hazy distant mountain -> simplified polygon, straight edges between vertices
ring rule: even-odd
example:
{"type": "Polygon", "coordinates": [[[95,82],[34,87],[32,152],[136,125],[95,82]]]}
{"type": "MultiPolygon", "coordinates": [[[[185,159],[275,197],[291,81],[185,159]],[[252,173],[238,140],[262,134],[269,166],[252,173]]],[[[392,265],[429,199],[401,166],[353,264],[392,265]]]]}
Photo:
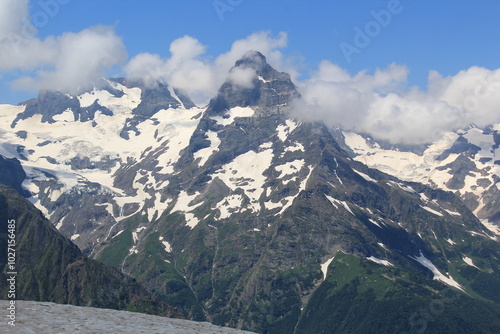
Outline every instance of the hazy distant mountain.
{"type": "Polygon", "coordinates": [[[396,332],[421,330],[425,322],[427,332],[496,332],[500,329],[499,312],[500,267],[498,237],[486,228],[459,197],[432,185],[405,181],[358,162],[345,149],[355,150],[346,138],[340,146],[333,131],[320,122],[306,123],[290,117],[291,100],[301,98],[289,76],[272,68],[261,53],[251,51],[237,62],[217,94],[204,109],[194,106],[186,95],[165,84],[149,87],[120,80],[108,80],[104,86],[76,97],[49,92],[32,103],[36,108],[5,106],[0,110],[3,142],[2,154],[20,159],[28,175],[24,184],[34,196],[30,199],[47,215],[60,232],[73,240],[85,253],[136,278],[159,299],[184,310],[190,318],[265,333],[303,333],[396,332]],[[441,308],[429,316],[424,311],[437,302],[441,308]]]}
{"type": "Polygon", "coordinates": [[[379,143],[368,136],[356,134],[351,132],[334,131],[340,142],[347,151],[351,152],[354,159],[404,180],[423,183],[435,188],[450,191],[461,197],[464,202],[490,231],[500,236],[500,123],[484,129],[473,127],[452,133],[445,133],[442,139],[429,145],[411,146],[392,145],[383,142],[379,143]]]}

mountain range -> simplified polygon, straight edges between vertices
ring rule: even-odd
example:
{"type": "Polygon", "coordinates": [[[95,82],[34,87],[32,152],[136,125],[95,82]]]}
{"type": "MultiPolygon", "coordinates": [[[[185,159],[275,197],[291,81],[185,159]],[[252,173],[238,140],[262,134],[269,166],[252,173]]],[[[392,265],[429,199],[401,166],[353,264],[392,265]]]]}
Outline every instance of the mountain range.
{"type": "Polygon", "coordinates": [[[49,219],[57,231],[75,243],[84,254],[136,279],[157,301],[181,310],[188,318],[263,333],[342,333],[427,332],[432,333],[499,332],[500,252],[498,246],[499,202],[498,124],[486,129],[472,128],[446,135],[442,141],[421,147],[404,147],[376,141],[368,136],[330,128],[320,122],[306,122],[289,116],[294,100],[301,96],[288,74],[274,70],[260,52],[250,51],[239,60],[230,72],[251,71],[251,83],[229,77],[206,107],[197,107],[185,93],[164,83],[151,84],[123,79],[105,79],[92,90],[76,95],[45,91],[39,97],[16,106],[0,105],[0,154],[3,162],[22,166],[25,174],[17,172],[5,182],[23,193],[49,219]]]}
{"type": "Polygon", "coordinates": [[[481,221],[489,230],[498,235],[500,231],[500,138],[500,124],[495,124],[485,128],[479,128],[472,125],[470,128],[444,134],[441,139],[430,145],[420,146],[410,146],[392,145],[382,142],[377,142],[368,135],[342,131],[336,128],[336,138],[345,150],[355,159],[369,166],[380,170],[404,180],[426,184],[432,187],[452,192],[459,196],[467,206],[481,221]]]}
{"type": "MultiPolygon", "coordinates": [[[[10,248],[15,250],[15,260],[7,266],[6,252],[2,254],[0,278],[0,289],[2,296],[13,298],[12,293],[19,299],[39,301],[52,301],[57,303],[136,311],[172,317],[183,317],[182,311],[160,302],[134,280],[115,269],[84,256],[76,245],[58,233],[54,226],[44,218],[40,211],[10,187],[0,185],[0,215],[1,223],[0,228],[2,232],[7,231],[7,222],[15,221],[14,244],[9,243],[10,248]],[[12,278],[11,272],[15,272],[15,281],[12,285],[8,278],[12,278]],[[14,264],[14,270],[9,266],[14,264]]],[[[7,250],[6,234],[2,233],[1,243],[2,249],[7,250]]]]}

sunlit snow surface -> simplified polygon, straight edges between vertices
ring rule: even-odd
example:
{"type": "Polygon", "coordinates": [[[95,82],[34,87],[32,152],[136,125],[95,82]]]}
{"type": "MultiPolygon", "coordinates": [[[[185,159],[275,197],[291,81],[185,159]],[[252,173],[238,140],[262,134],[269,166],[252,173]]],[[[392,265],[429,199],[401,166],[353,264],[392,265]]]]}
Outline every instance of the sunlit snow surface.
{"type": "Polygon", "coordinates": [[[444,215],[439,212],[433,209],[426,206],[421,206],[422,208],[431,213],[435,215],[443,217],[442,216],[444,215]]]}
{"type": "Polygon", "coordinates": [[[354,169],[352,170],[359,175],[367,181],[377,183],[378,181],[372,178],[366,174],[363,173],[354,169]]]}
{"type": "Polygon", "coordinates": [[[204,166],[210,156],[215,152],[218,151],[218,148],[221,142],[216,132],[210,131],[208,131],[206,135],[207,135],[208,139],[211,143],[209,147],[205,148],[202,149],[194,153],[194,158],[195,160],[199,158],[200,159],[198,163],[199,166],[204,166]]]}
{"type": "Polygon", "coordinates": [[[492,232],[498,235],[500,235],[500,228],[495,225],[491,223],[487,220],[481,220],[482,224],[492,232]]]}
{"type": "Polygon", "coordinates": [[[475,267],[475,268],[480,269],[474,264],[472,259],[464,255],[463,257],[463,261],[470,266],[475,267]]]}
{"type": "MultiPolygon", "coordinates": [[[[16,301],[16,327],[7,325],[7,318],[3,319],[1,333],[10,333],[36,334],[45,333],[77,333],[88,334],[92,333],[149,334],[154,333],[177,334],[212,334],[251,333],[228,328],[220,327],[204,322],[198,322],[154,316],[131,312],[63,305],[44,302],[16,301]]],[[[0,301],[0,308],[5,311],[8,306],[8,301],[0,301]]]]}
{"type": "Polygon", "coordinates": [[[463,287],[450,276],[449,277],[442,274],[435,265],[420,252],[420,255],[417,257],[411,257],[425,267],[429,269],[433,274],[434,275],[433,279],[436,280],[440,281],[448,285],[456,288],[460,290],[464,291],[463,287]]]}
{"type": "Polygon", "coordinates": [[[240,187],[250,200],[250,206],[253,212],[260,212],[260,206],[259,199],[264,190],[264,185],[266,178],[263,174],[270,166],[274,156],[273,151],[268,145],[263,144],[260,148],[260,152],[249,151],[236,157],[233,161],[223,166],[222,168],[212,175],[213,179],[217,177],[221,180],[233,191],[240,187]]]}
{"type": "Polygon", "coordinates": [[[241,211],[242,207],[243,199],[242,195],[236,194],[237,195],[232,195],[225,198],[216,205],[216,209],[218,209],[220,213],[218,219],[225,219],[230,217],[232,213],[241,211]]]}
{"type": "MultiPolygon", "coordinates": [[[[18,114],[24,112],[25,106],[0,105],[0,154],[8,158],[16,157],[21,160],[28,177],[23,184],[34,196],[30,199],[50,220],[52,214],[42,204],[38,196],[48,184],[33,181],[57,181],[57,186],[51,189],[48,197],[53,204],[62,195],[89,183],[101,185],[100,189],[112,198],[105,209],[116,222],[108,228],[106,240],[114,236],[114,228],[120,222],[140,212],[151,219],[171,207],[171,213],[178,212],[183,214],[189,227],[194,228],[204,218],[195,216],[194,210],[203,203],[193,201],[200,193],[193,194],[182,191],[175,199],[159,195],[159,191],[168,185],[165,176],[175,174],[174,165],[179,159],[182,151],[187,147],[206,110],[198,108],[173,108],[163,109],[136,125],[136,131],[126,127],[134,116],[133,111],[141,102],[141,88],[132,88],[110,82],[114,89],[124,93],[119,98],[109,92],[95,89],[75,97],[83,108],[98,103],[112,111],[114,116],[108,116],[97,111],[94,119],[86,122],[76,120],[73,111],[69,109],[54,117],[54,123],[42,123],[40,114],[18,121],[14,129],[10,127],[18,114]],[[149,170],[142,169],[131,182],[131,189],[116,181],[123,171],[141,163],[146,156],[150,162],[149,170]],[[75,158],[79,161],[85,160],[100,167],[83,167],[73,170],[72,165],[75,158]],[[31,151],[24,153],[26,159],[17,151],[20,144],[31,151]],[[119,209],[128,206],[138,209],[125,213],[119,209]],[[109,168],[102,163],[109,160],[109,168]],[[128,129],[125,137],[122,129],[128,129]]],[[[305,187],[314,167],[306,165],[304,160],[296,158],[274,168],[283,185],[298,184],[297,192],[276,202],[268,201],[261,204],[261,196],[267,197],[271,189],[265,185],[269,178],[263,174],[269,170],[275,157],[272,141],[268,141],[258,148],[239,155],[216,171],[209,174],[212,179],[219,179],[233,192],[242,190],[242,194],[232,193],[211,207],[219,212],[215,219],[229,218],[232,214],[249,210],[257,214],[264,208],[270,210],[280,208],[278,215],[290,207],[295,199],[305,187]],[[250,203],[242,208],[244,200],[250,203]]],[[[287,139],[301,123],[289,119],[277,126],[277,137],[286,144],[280,157],[286,159],[286,155],[305,151],[303,144],[287,139]]],[[[200,167],[206,165],[214,154],[218,152],[221,141],[216,131],[207,131],[205,135],[209,145],[193,153],[194,162],[200,167]]],[[[211,117],[218,125],[227,126],[235,123],[238,118],[253,117],[256,111],[249,107],[235,107],[218,116],[211,117]]],[[[65,225],[63,217],[53,223],[61,230],[65,225]]],[[[74,240],[79,239],[74,233],[74,240]]]]}
{"type": "MultiPolygon", "coordinates": [[[[276,215],[280,215],[282,214],[293,204],[294,200],[298,197],[301,192],[306,190],[306,187],[310,177],[314,169],[313,166],[309,166],[307,167],[309,171],[307,177],[301,181],[298,191],[295,195],[289,196],[281,200],[281,202],[283,205],[281,211],[276,215]]],[[[271,206],[272,205],[276,203],[271,202],[271,206]]]]}
{"type": "Polygon", "coordinates": [[[235,107],[225,112],[224,116],[216,116],[211,118],[217,122],[217,124],[224,126],[229,125],[233,123],[237,117],[251,117],[253,116],[255,112],[252,108],[248,107],[235,107]]]}
{"type": "Polygon", "coordinates": [[[369,257],[367,259],[373,262],[386,266],[395,266],[392,263],[386,260],[379,259],[373,256],[369,257]]]}
{"type": "Polygon", "coordinates": [[[190,228],[194,228],[199,222],[199,219],[195,217],[193,213],[189,212],[195,209],[199,206],[203,204],[202,202],[192,205],[190,204],[198,197],[199,193],[194,193],[196,194],[189,195],[184,190],[178,195],[176,204],[172,210],[172,213],[178,211],[185,213],[185,217],[187,224],[190,228]]]}
{"type": "MultiPolygon", "coordinates": [[[[442,156],[445,151],[452,147],[455,141],[459,138],[459,134],[450,132],[443,134],[442,138],[431,145],[420,155],[410,152],[384,149],[377,144],[369,141],[360,135],[352,132],[343,132],[346,145],[357,155],[355,159],[366,164],[370,167],[378,169],[406,181],[418,182],[441,188],[449,191],[458,192],[461,196],[476,196],[478,204],[473,212],[489,230],[496,234],[500,234],[500,229],[481,216],[481,211],[488,205],[489,201],[483,199],[483,193],[491,187],[496,187],[500,190],[500,183],[496,182],[500,174],[500,165],[496,162],[500,160],[500,148],[496,145],[492,133],[485,133],[482,129],[470,128],[459,133],[471,144],[480,149],[470,160],[475,170],[471,170],[464,178],[464,185],[459,189],[449,188],[449,182],[454,175],[453,169],[449,166],[459,158],[459,154],[453,153],[442,156]]],[[[440,212],[427,206],[424,209],[438,216],[444,215],[440,212]]],[[[498,131],[500,124],[496,124],[491,128],[498,131]]],[[[443,210],[452,215],[460,215],[459,213],[443,210]]],[[[413,189],[407,189],[410,193],[413,189]]]]}
{"type": "Polygon", "coordinates": [[[161,236],[160,238],[159,236],[159,240],[164,246],[165,252],[170,253],[172,250],[170,243],[166,241],[163,240],[165,239],[161,236]]]}
{"type": "Polygon", "coordinates": [[[355,215],[347,203],[348,202],[338,200],[331,197],[327,195],[325,195],[325,196],[336,209],[339,209],[339,205],[345,208],[346,212],[347,211],[354,216],[356,216],[355,215]]]}
{"type": "Polygon", "coordinates": [[[299,125],[292,120],[286,120],[285,124],[280,125],[277,127],[278,135],[279,139],[284,142],[287,140],[289,134],[295,130],[297,127],[299,125]]]}
{"type": "MultiPolygon", "coordinates": [[[[173,164],[178,161],[181,151],[188,146],[193,133],[197,127],[203,110],[198,108],[184,109],[163,109],[137,126],[138,133],[129,130],[129,140],[122,138],[121,133],[127,120],[133,117],[132,111],[141,103],[141,88],[129,88],[113,82],[113,87],[123,92],[123,96],[118,98],[107,91],[95,90],[83,94],[77,97],[83,107],[92,105],[96,101],[113,112],[113,116],[104,115],[98,111],[93,120],[85,122],[75,121],[73,112],[69,109],[59,115],[54,116],[55,123],[41,123],[41,115],[35,115],[25,120],[19,120],[15,128],[11,130],[11,125],[18,114],[24,111],[25,106],[0,105],[0,154],[8,158],[16,157],[21,160],[28,177],[23,184],[34,196],[31,201],[50,218],[49,212],[42,206],[37,197],[40,191],[39,187],[34,181],[50,180],[53,175],[62,188],[52,191],[49,199],[54,202],[60,195],[85,182],[98,183],[113,195],[113,199],[119,207],[129,204],[137,203],[140,209],[151,218],[154,214],[163,212],[171,202],[154,195],[151,189],[156,190],[167,185],[157,182],[149,170],[145,176],[138,174],[132,185],[138,193],[133,197],[125,196],[124,191],[115,187],[115,173],[121,165],[131,161],[140,162],[146,152],[158,150],[156,174],[170,174],[174,172],[173,164]],[[73,158],[88,159],[93,163],[98,163],[105,158],[119,163],[109,169],[99,168],[73,170],[70,163],[73,158]],[[17,149],[18,144],[30,149],[29,155],[25,153],[27,160],[23,160],[17,149]],[[26,131],[26,138],[21,138],[16,134],[20,131],[26,131]],[[146,177],[147,181],[141,184],[137,179],[146,177]]],[[[212,146],[207,150],[197,154],[203,164],[217,148],[218,144],[216,133],[208,133],[212,146]]],[[[114,214],[112,204],[107,210],[118,222],[128,217],[114,214]]]]}
{"type": "Polygon", "coordinates": [[[328,268],[331,263],[334,259],[336,257],[332,257],[325,262],[321,264],[321,269],[323,273],[323,278],[325,281],[327,276],[328,270],[328,268]]]}

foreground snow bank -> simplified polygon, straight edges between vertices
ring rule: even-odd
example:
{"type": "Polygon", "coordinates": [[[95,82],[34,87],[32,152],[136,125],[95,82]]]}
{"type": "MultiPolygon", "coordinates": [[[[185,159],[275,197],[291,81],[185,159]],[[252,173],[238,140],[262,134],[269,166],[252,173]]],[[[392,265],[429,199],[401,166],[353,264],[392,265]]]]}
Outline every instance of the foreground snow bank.
{"type": "MultiPolygon", "coordinates": [[[[233,329],[215,326],[209,323],[166,318],[131,312],[63,305],[45,302],[16,301],[16,327],[8,326],[6,316],[1,325],[1,333],[117,333],[123,334],[130,333],[138,334],[143,333],[192,334],[226,334],[250,333],[233,329]]],[[[9,301],[1,300],[0,308],[6,314],[9,301]]]]}

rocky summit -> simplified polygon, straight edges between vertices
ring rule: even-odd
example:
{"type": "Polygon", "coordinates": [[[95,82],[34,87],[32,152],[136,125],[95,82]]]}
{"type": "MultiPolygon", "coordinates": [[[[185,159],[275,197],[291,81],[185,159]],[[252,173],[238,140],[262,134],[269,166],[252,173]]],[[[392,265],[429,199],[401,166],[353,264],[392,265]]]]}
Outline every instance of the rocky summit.
{"type": "Polygon", "coordinates": [[[273,69],[260,52],[250,51],[233,66],[224,85],[206,107],[196,107],[184,93],[164,83],[152,86],[121,80],[106,80],[103,85],[77,96],[49,93],[28,104],[1,107],[2,144],[0,154],[19,160],[27,175],[23,187],[30,192],[30,198],[60,232],[73,241],[86,254],[133,277],[160,301],[182,310],[188,318],[261,333],[372,333],[425,331],[435,333],[496,332],[500,329],[499,308],[500,269],[498,235],[478,220],[478,210],[452,192],[469,175],[464,166],[453,168],[450,156],[468,155],[455,147],[441,155],[442,166],[455,181],[448,180],[446,189],[420,179],[402,178],[370,162],[371,151],[357,152],[352,141],[320,122],[304,122],[290,116],[293,100],[301,98],[289,75],[273,69]]]}

